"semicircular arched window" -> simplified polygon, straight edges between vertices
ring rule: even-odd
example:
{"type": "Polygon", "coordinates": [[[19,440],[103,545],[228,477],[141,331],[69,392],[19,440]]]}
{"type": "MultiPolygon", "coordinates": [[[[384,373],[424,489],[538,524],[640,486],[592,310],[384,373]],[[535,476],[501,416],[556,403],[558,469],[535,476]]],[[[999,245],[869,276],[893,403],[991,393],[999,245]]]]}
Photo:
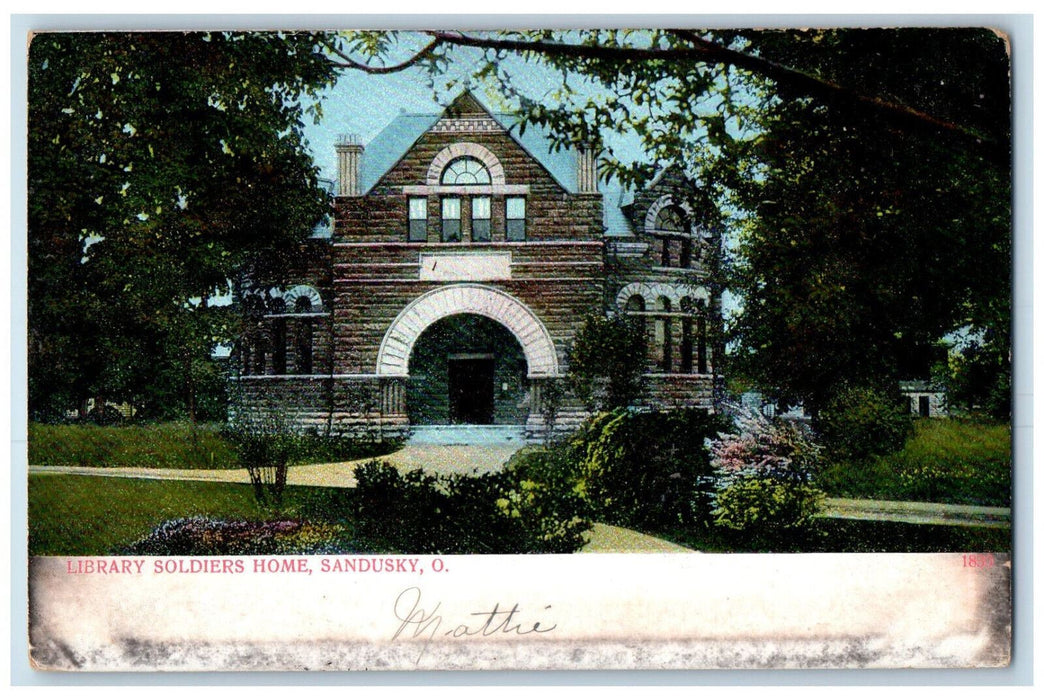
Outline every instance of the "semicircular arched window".
{"type": "Polygon", "coordinates": [[[657,214],[655,222],[655,229],[661,231],[687,233],[688,229],[685,212],[680,207],[673,205],[663,207],[657,214]]]}
{"type": "Polygon", "coordinates": [[[489,171],[483,163],[475,158],[466,156],[451,161],[444,170],[441,177],[441,185],[491,185],[491,177],[489,171]]]}

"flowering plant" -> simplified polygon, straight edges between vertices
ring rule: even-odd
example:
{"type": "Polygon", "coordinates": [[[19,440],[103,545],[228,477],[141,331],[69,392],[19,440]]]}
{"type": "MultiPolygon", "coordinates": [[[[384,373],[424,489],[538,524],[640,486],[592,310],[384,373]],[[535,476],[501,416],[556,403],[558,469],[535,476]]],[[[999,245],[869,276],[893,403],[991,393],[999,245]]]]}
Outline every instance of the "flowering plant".
{"type": "Polygon", "coordinates": [[[735,433],[719,433],[718,437],[706,441],[715,475],[711,500],[715,525],[745,531],[755,539],[773,545],[778,544],[785,534],[809,527],[820,506],[823,494],[813,484],[822,448],[812,440],[807,427],[795,422],[768,418],[756,412],[741,408],[735,408],[735,433]]]}

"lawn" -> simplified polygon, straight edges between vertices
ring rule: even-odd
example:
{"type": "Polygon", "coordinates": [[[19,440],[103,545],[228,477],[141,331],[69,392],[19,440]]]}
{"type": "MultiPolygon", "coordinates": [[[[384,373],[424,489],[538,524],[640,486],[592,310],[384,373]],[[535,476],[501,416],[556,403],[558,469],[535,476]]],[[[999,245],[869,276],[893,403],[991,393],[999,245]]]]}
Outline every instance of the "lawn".
{"type": "Polygon", "coordinates": [[[931,525],[898,522],[828,518],[820,518],[817,523],[815,530],[807,535],[791,538],[784,543],[764,544],[752,542],[737,533],[720,528],[694,533],[653,534],[690,548],[705,552],[774,552],[869,553],[880,552],[903,553],[960,552],[1011,552],[1011,528],[1003,528],[931,525]]]}
{"type": "MultiPolygon", "coordinates": [[[[222,426],[218,424],[193,424],[181,422],[135,425],[103,426],[85,424],[70,424],[58,425],[30,423],[28,430],[28,462],[34,465],[192,469],[241,469],[234,445],[222,433],[222,426]]],[[[306,464],[345,461],[383,455],[398,449],[402,445],[395,442],[382,442],[333,436],[301,435],[296,437],[295,453],[291,460],[292,464],[306,464]]]]}
{"type": "Polygon", "coordinates": [[[306,517],[318,520],[337,520],[344,489],[287,486],[281,511],[259,508],[250,485],[205,482],[41,474],[32,474],[28,483],[29,555],[97,555],[114,554],[150,532],[158,524],[166,520],[197,515],[236,520],[262,520],[280,517],[306,517]]]}
{"type": "Polygon", "coordinates": [[[915,422],[914,432],[902,450],[893,454],[862,460],[829,465],[819,477],[819,486],[832,496],[842,497],[953,503],[992,506],[1009,506],[1011,497],[1011,433],[1009,424],[993,424],[961,419],[921,419],[915,422]]]}
{"type": "Polygon", "coordinates": [[[73,465],[77,466],[200,469],[240,468],[233,446],[220,435],[220,426],[212,424],[193,425],[181,422],[122,426],[28,424],[28,460],[31,465],[73,465]]]}
{"type": "MultiPolygon", "coordinates": [[[[29,555],[102,555],[119,553],[165,520],[200,515],[233,520],[268,520],[290,517],[305,519],[317,526],[336,522],[341,528],[352,526],[346,522],[353,490],[315,487],[287,487],[282,510],[261,509],[255,502],[250,485],[201,482],[43,474],[29,476],[29,555]]],[[[721,529],[692,533],[649,533],[691,548],[707,552],[785,551],[830,552],[1010,552],[1011,532],[1007,528],[958,527],[822,518],[817,535],[774,547],[757,546],[721,529]]],[[[358,551],[374,551],[363,542],[356,541],[358,551]]]]}

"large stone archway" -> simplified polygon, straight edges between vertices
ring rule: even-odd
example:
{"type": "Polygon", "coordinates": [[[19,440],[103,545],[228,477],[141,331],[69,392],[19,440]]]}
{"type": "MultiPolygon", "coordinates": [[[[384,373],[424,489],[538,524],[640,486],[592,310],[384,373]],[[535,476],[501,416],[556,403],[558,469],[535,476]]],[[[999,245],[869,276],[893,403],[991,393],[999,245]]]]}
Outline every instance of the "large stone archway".
{"type": "Polygon", "coordinates": [[[378,352],[376,374],[387,377],[405,377],[409,375],[409,359],[417,339],[432,323],[455,314],[477,314],[501,323],[516,337],[526,357],[529,378],[542,378],[559,376],[558,358],[553,342],[545,326],[527,306],[506,292],[485,285],[473,284],[456,284],[435,289],[420,296],[404,308],[392,323],[383,339],[378,352]]]}

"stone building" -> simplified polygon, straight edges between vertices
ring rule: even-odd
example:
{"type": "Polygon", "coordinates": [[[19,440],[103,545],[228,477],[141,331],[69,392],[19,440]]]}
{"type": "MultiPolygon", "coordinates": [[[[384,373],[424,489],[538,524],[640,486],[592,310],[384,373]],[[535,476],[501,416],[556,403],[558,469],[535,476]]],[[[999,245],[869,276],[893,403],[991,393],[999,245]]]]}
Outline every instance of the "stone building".
{"type": "MultiPolygon", "coordinates": [[[[238,372],[233,389],[233,412],[243,416],[274,409],[295,427],[346,433],[376,430],[393,433],[413,424],[500,424],[523,426],[531,436],[543,432],[542,391],[548,381],[565,376],[569,348],[584,319],[593,314],[627,314],[644,326],[649,347],[644,407],[699,406],[712,410],[716,384],[713,332],[721,307],[709,279],[720,238],[700,226],[680,176],[667,170],[641,192],[599,191],[594,150],[554,150],[545,135],[530,127],[522,135],[507,116],[489,112],[471,93],[463,93],[440,115],[400,115],[366,146],[345,137],[338,145],[339,178],[334,196],[332,230],[307,241],[284,277],[291,282],[281,289],[242,287],[238,300],[248,324],[236,352],[238,372]]],[[[584,409],[567,400],[559,414],[564,425],[582,419],[584,409]]]]}

